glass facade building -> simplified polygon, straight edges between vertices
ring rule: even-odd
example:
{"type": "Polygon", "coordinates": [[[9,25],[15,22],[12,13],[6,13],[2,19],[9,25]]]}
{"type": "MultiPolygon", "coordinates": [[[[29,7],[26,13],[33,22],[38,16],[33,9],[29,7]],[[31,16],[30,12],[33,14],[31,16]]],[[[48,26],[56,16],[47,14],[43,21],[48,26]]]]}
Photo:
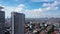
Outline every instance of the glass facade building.
{"type": "Polygon", "coordinates": [[[12,34],[24,34],[24,27],[25,19],[25,15],[22,13],[13,12],[11,13],[11,17],[12,29],[12,34]]]}
{"type": "Polygon", "coordinates": [[[4,34],[5,28],[4,29],[5,21],[5,12],[4,11],[0,11],[0,34],[4,34]]]}

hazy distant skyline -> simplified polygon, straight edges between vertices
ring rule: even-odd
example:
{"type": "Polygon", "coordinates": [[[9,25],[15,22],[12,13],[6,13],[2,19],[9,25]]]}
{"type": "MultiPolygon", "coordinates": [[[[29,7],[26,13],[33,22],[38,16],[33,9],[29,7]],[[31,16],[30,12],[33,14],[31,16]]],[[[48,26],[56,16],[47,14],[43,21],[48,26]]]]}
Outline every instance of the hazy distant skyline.
{"type": "Polygon", "coordinates": [[[6,18],[7,16],[10,17],[11,13],[11,12],[15,12],[24,13],[26,16],[26,18],[36,18],[49,17],[60,17],[60,0],[0,0],[0,6],[3,6],[4,8],[5,13],[6,12],[5,16],[6,14],[6,18]]]}

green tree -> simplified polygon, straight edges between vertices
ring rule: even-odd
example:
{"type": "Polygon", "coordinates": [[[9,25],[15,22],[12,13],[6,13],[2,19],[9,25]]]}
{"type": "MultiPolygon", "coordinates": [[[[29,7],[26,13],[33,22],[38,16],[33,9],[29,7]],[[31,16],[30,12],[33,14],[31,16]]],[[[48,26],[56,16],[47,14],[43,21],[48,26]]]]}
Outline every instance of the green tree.
{"type": "Polygon", "coordinates": [[[47,34],[51,34],[54,30],[55,26],[53,24],[52,27],[48,32],[47,34]]]}

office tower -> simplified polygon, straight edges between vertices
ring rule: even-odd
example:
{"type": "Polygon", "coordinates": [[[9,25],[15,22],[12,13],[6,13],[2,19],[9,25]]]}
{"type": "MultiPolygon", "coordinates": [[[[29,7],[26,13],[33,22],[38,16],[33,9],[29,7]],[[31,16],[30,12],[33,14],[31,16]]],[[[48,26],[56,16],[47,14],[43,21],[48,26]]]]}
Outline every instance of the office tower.
{"type": "Polygon", "coordinates": [[[11,19],[12,25],[12,34],[24,34],[24,27],[25,19],[25,15],[22,13],[13,12],[11,13],[11,17],[12,21],[11,19]]]}
{"type": "Polygon", "coordinates": [[[0,34],[4,34],[4,30],[5,18],[5,12],[1,10],[2,7],[0,7],[0,30],[0,34]]]}

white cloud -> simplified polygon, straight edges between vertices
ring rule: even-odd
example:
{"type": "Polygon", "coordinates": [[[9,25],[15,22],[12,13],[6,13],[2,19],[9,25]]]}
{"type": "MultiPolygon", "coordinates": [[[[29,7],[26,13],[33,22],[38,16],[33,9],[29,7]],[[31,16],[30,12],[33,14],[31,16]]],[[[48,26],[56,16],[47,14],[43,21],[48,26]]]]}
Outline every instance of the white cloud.
{"type": "Polygon", "coordinates": [[[16,7],[4,7],[5,14],[6,18],[9,17],[10,19],[11,13],[12,12],[13,12],[15,8],[16,7]]]}
{"type": "Polygon", "coordinates": [[[23,4],[22,4],[18,5],[18,6],[15,10],[16,12],[20,12],[24,10],[22,9],[26,6],[23,4]]]}
{"type": "Polygon", "coordinates": [[[43,7],[47,7],[45,8],[49,10],[54,10],[58,9],[58,4],[59,6],[60,2],[56,1],[55,0],[52,4],[48,3],[45,3],[44,2],[43,7]]]}
{"type": "Polygon", "coordinates": [[[20,4],[20,5],[17,6],[19,7],[24,7],[25,5],[24,4],[20,4]]]}
{"type": "Polygon", "coordinates": [[[39,18],[40,17],[40,13],[43,11],[40,9],[34,9],[32,10],[27,10],[25,11],[26,17],[26,18],[30,18],[28,17],[33,18],[39,18]]]}
{"type": "MultiPolygon", "coordinates": [[[[30,10],[25,10],[24,13],[25,13],[27,18],[30,18],[28,17],[33,18],[39,18],[43,16],[44,17],[49,16],[50,17],[52,13],[48,14],[50,13],[44,13],[44,11],[54,10],[58,9],[59,2],[57,1],[55,1],[55,2],[51,4],[47,3],[49,4],[46,3],[42,4],[44,5],[42,6],[46,8],[39,8],[30,10]]],[[[14,12],[12,11],[17,12],[22,12],[26,6],[23,4],[19,4],[19,5],[15,7],[11,7],[7,6],[9,7],[5,6],[6,18],[7,16],[10,17],[11,12],[14,12]]],[[[56,16],[54,13],[53,16],[56,16]]]]}
{"type": "Polygon", "coordinates": [[[48,10],[44,8],[38,8],[38,9],[26,10],[25,9],[26,18],[30,18],[28,17],[33,18],[40,18],[42,15],[45,16],[44,13],[44,11],[48,10]]]}
{"type": "Polygon", "coordinates": [[[45,12],[46,11],[50,11],[44,8],[39,8],[39,9],[27,10],[25,11],[26,17],[27,18],[39,18],[50,17],[58,17],[59,14],[56,15],[55,13],[45,12]]]}
{"type": "Polygon", "coordinates": [[[0,6],[4,7],[3,11],[5,11],[6,19],[8,15],[9,18],[11,16],[11,12],[22,12],[24,9],[25,5],[23,4],[19,4],[19,5],[15,7],[9,6],[5,6],[0,4],[0,6]]]}
{"type": "Polygon", "coordinates": [[[25,6],[24,4],[19,4],[18,6],[14,7],[10,6],[6,6],[0,5],[0,6],[4,7],[4,10],[6,10],[18,12],[22,11],[25,6]]]}
{"type": "Polygon", "coordinates": [[[44,3],[43,6],[44,7],[46,8],[40,8],[36,9],[28,10],[25,11],[26,17],[32,17],[30,18],[34,17],[32,18],[38,18],[42,16],[45,17],[52,17],[56,16],[57,18],[57,15],[52,13],[47,13],[49,12],[45,13],[44,14],[45,11],[56,10],[59,8],[58,6],[60,2],[56,1],[55,0],[52,4],[48,3],[44,3]],[[53,16],[50,15],[54,14],[53,15],[53,16]]]}

